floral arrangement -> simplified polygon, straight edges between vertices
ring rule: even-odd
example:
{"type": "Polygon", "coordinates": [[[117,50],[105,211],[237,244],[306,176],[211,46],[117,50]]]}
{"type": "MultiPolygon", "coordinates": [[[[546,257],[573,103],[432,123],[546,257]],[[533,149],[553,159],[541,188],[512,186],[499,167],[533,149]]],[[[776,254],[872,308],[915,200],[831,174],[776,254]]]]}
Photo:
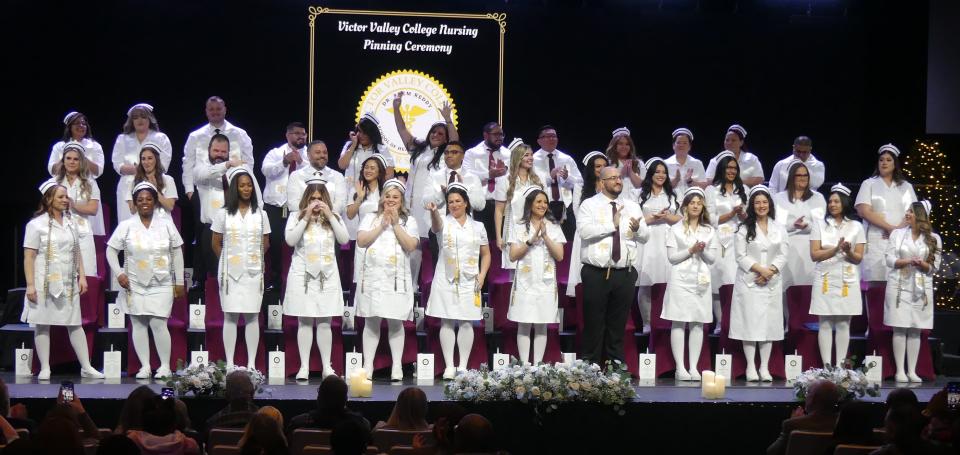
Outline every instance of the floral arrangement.
{"type": "Polygon", "coordinates": [[[445,397],[455,400],[476,402],[517,400],[523,402],[546,406],[548,412],[556,408],[558,403],[569,402],[587,402],[611,405],[620,415],[624,413],[621,407],[625,402],[635,397],[635,390],[623,364],[610,365],[604,370],[598,365],[578,360],[570,364],[565,363],[532,365],[522,364],[512,358],[510,366],[497,370],[489,370],[485,364],[478,370],[470,370],[460,374],[444,388],[445,397]]]}
{"type": "Polygon", "coordinates": [[[835,384],[839,389],[841,400],[846,400],[868,396],[875,397],[879,396],[879,384],[871,383],[867,380],[866,372],[870,367],[865,365],[856,369],[852,369],[853,359],[846,359],[842,366],[836,367],[828,364],[823,368],[811,368],[803,372],[794,382],[794,390],[797,400],[804,401],[810,385],[819,380],[826,380],[835,384]]]}
{"type": "Polygon", "coordinates": [[[260,371],[240,366],[232,366],[228,368],[222,360],[215,363],[195,364],[184,366],[182,360],[177,362],[177,371],[170,377],[164,378],[167,386],[174,388],[178,396],[183,396],[190,392],[197,396],[221,396],[224,392],[227,375],[235,371],[243,371],[249,375],[254,386],[258,393],[265,391],[262,387],[266,377],[260,371]]]}

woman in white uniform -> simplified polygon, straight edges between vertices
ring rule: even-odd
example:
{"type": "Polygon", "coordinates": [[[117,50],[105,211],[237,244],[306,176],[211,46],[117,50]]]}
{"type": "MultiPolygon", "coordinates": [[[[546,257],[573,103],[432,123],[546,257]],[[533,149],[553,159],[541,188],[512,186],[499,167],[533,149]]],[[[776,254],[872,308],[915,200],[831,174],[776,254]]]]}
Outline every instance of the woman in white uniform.
{"type": "Polygon", "coordinates": [[[315,323],[324,377],[335,373],[331,364],[332,337],[331,322],[332,317],[342,315],[344,307],[342,290],[336,257],[339,245],[347,243],[349,238],[346,228],[340,216],[332,212],[330,198],[325,181],[316,175],[306,181],[306,187],[300,201],[298,215],[289,217],[285,229],[285,239],[288,245],[295,247],[288,275],[283,307],[284,315],[298,317],[297,339],[300,357],[300,368],[296,376],[299,381],[309,379],[309,357],[313,340],[313,328],[315,323]]]}
{"type": "Polygon", "coordinates": [[[72,141],[64,145],[61,160],[57,167],[56,181],[67,189],[69,201],[69,213],[77,231],[84,270],[87,276],[94,277],[98,276],[96,252],[92,228],[94,226],[100,205],[100,190],[95,180],[89,176],[89,162],[86,157],[82,144],[72,141]]]}
{"type": "Polygon", "coordinates": [[[233,367],[239,318],[244,317],[248,368],[254,369],[260,334],[259,316],[261,308],[264,286],[264,256],[269,246],[270,225],[266,213],[261,207],[255,189],[256,183],[246,167],[234,167],[227,172],[229,185],[225,195],[224,210],[217,210],[212,221],[212,249],[218,260],[219,294],[224,320],[222,336],[227,365],[233,367]]]}
{"type": "Polygon", "coordinates": [[[123,312],[131,317],[134,348],[142,366],[135,376],[139,379],[148,379],[151,374],[148,328],[152,332],[160,362],[155,378],[171,376],[170,363],[171,340],[167,324],[171,312],[174,299],[184,295],[183,274],[182,238],[169,217],[155,216],[158,190],[148,182],[141,182],[133,188],[133,197],[138,211],[137,215],[122,222],[113,233],[108,242],[107,255],[108,262],[122,289],[117,298],[117,302],[123,312]],[[118,255],[121,249],[124,253],[124,265],[120,266],[118,255]]]}
{"type": "Polygon", "coordinates": [[[491,259],[489,243],[484,226],[479,222],[473,220],[470,214],[470,201],[467,188],[461,183],[455,182],[448,185],[446,189],[447,216],[441,216],[435,203],[427,203],[426,208],[431,214],[431,229],[438,237],[440,252],[426,312],[430,316],[442,319],[439,337],[445,364],[443,379],[453,379],[459,371],[466,371],[474,337],[472,321],[482,320],[480,290],[484,283],[491,259]],[[454,366],[454,346],[458,347],[460,364],[458,368],[454,366]],[[455,326],[459,326],[459,333],[455,334],[455,326]]]}
{"type": "Polygon", "coordinates": [[[93,368],[90,363],[86,338],[83,328],[79,298],[87,289],[83,265],[76,226],[67,214],[70,204],[67,189],[50,178],[39,187],[42,197],[38,210],[25,228],[24,249],[24,272],[27,284],[21,321],[34,326],[34,343],[41,369],[37,379],[49,380],[51,375],[49,362],[50,344],[50,325],[66,326],[70,341],[81,367],[81,376],[85,378],[103,378],[102,374],[93,368]]]}
{"type": "Polygon", "coordinates": [[[386,160],[386,178],[393,178],[394,174],[395,161],[392,155],[383,143],[379,122],[373,114],[369,112],[362,115],[354,130],[349,133],[349,139],[344,145],[337,163],[340,168],[344,170],[344,176],[349,188],[359,179],[359,174],[366,159],[375,154],[381,155],[386,160]]]}
{"type": "Polygon", "coordinates": [[[896,382],[923,382],[916,372],[921,340],[921,330],[932,329],[935,303],[933,293],[934,275],[941,263],[942,243],[940,236],[933,232],[930,217],[932,206],[928,200],[911,203],[905,213],[904,220],[907,226],[895,230],[890,235],[886,253],[886,263],[888,267],[887,284],[885,295],[884,324],[893,328],[893,353],[897,371],[896,382]]]}
{"type": "Polygon", "coordinates": [[[120,176],[117,188],[117,208],[118,224],[131,216],[131,211],[121,209],[126,198],[133,188],[139,157],[145,143],[150,142],[158,146],[160,154],[160,160],[164,169],[168,169],[172,155],[172,148],[169,138],[165,134],[160,132],[157,121],[153,113],[153,107],[145,103],[140,103],[131,107],[127,112],[128,117],[123,127],[122,133],[117,136],[112,153],[112,161],[114,169],[120,176]]]}
{"type": "MultiPolygon", "coordinates": [[[[48,171],[53,178],[58,175],[65,144],[72,141],[78,142],[83,146],[85,157],[88,163],[89,178],[95,180],[102,175],[104,167],[104,154],[102,146],[93,138],[88,119],[81,113],[73,111],[66,115],[63,121],[65,126],[62,138],[52,147],[48,163],[48,171]]],[[[101,203],[99,199],[97,213],[90,219],[93,235],[106,235],[101,203]]]]}
{"type": "Polygon", "coordinates": [[[810,187],[810,172],[806,165],[798,160],[788,166],[788,176],[785,190],[774,195],[773,200],[776,207],[776,221],[787,230],[789,241],[786,268],[781,271],[782,285],[785,292],[795,288],[787,294],[784,302],[785,314],[787,316],[790,299],[810,300],[811,285],[814,281],[813,272],[814,265],[810,253],[810,235],[814,221],[824,217],[826,210],[826,202],[821,194],[810,187]]]}
{"type": "Polygon", "coordinates": [[[907,209],[917,198],[912,185],[904,179],[899,158],[900,152],[893,144],[887,144],[879,148],[878,162],[874,175],[862,183],[856,196],[855,205],[858,214],[862,219],[867,242],[863,260],[860,265],[861,279],[867,282],[868,288],[866,293],[868,317],[870,306],[878,307],[880,299],[885,299],[885,289],[887,285],[888,268],[885,259],[885,254],[889,244],[889,237],[893,231],[908,225],[903,216],[907,209]]]}
{"type": "Polygon", "coordinates": [[[670,227],[666,240],[667,254],[670,263],[669,284],[666,291],[661,317],[672,322],[670,337],[673,355],[676,366],[675,377],[679,380],[699,380],[700,376],[697,367],[703,341],[704,324],[712,322],[711,299],[711,276],[710,267],[718,256],[719,245],[715,229],[711,226],[705,203],[705,191],[693,185],[686,190],[680,210],[683,221],[670,227]],[[689,344],[688,369],[683,362],[685,326],[689,326],[689,344]]]}
{"type": "Polygon", "coordinates": [[[370,378],[372,374],[381,330],[381,318],[388,321],[388,337],[392,358],[391,381],[403,380],[402,361],[405,334],[402,321],[413,320],[414,290],[409,261],[419,242],[417,221],[407,211],[404,199],[406,188],[399,179],[391,179],[383,184],[383,196],[379,201],[377,212],[366,215],[361,222],[357,241],[358,251],[361,247],[365,254],[358,258],[360,269],[356,279],[357,285],[356,310],[357,316],[366,318],[362,336],[364,368],[370,378]]]}
{"type": "MultiPolygon", "coordinates": [[[[583,177],[583,184],[576,184],[574,188],[574,195],[572,203],[573,213],[577,213],[581,202],[597,194],[600,189],[600,173],[603,168],[608,166],[606,155],[598,151],[592,151],[585,156],[582,161],[584,168],[581,173],[583,177]]],[[[573,244],[570,252],[571,256],[569,263],[568,280],[566,295],[570,297],[576,297],[576,286],[581,282],[580,273],[582,265],[580,259],[580,237],[578,233],[574,233],[573,244]]]]}
{"type": "Polygon", "coordinates": [[[608,145],[606,151],[606,155],[610,165],[620,170],[623,181],[623,188],[622,193],[629,195],[640,188],[645,174],[645,170],[643,160],[639,155],[637,151],[629,129],[625,127],[621,127],[613,130],[611,140],[608,145]]]}
{"type": "Polygon", "coordinates": [[[494,193],[495,207],[495,232],[497,236],[496,242],[502,253],[501,269],[515,269],[515,263],[511,258],[507,242],[523,215],[524,200],[524,191],[530,187],[544,187],[538,175],[533,171],[533,152],[530,146],[524,144],[521,139],[515,139],[509,144],[510,156],[510,161],[507,179],[497,179],[494,193]]]}
{"type": "MultiPolygon", "coordinates": [[[[161,158],[161,146],[152,142],[147,142],[142,145],[136,171],[133,182],[134,186],[139,183],[145,181],[154,185],[158,189],[157,214],[167,216],[171,214],[178,198],[178,192],[174,179],[165,173],[161,158]]],[[[134,206],[132,192],[125,197],[130,213],[136,213],[136,207],[134,206]]]]}
{"type": "Polygon", "coordinates": [[[710,183],[706,181],[704,167],[702,161],[690,155],[694,135],[688,128],[677,128],[672,133],[674,154],[665,160],[670,172],[670,179],[677,194],[684,194],[687,188],[695,186],[702,188],[710,183]]]}
{"type": "Polygon", "coordinates": [[[768,366],[773,341],[782,340],[784,333],[782,306],[782,283],[781,272],[786,265],[788,246],[787,234],[784,228],[775,222],[776,212],[768,188],[762,184],[750,189],[746,218],[737,230],[734,243],[738,267],[731,310],[729,337],[742,341],[747,366],[746,373],[747,381],[772,381],[768,366]],[[759,378],[755,360],[758,343],[760,354],[759,378]]]}
{"type": "Polygon", "coordinates": [[[677,213],[679,202],[672,188],[665,162],[660,157],[653,157],[643,164],[647,173],[639,191],[639,204],[643,212],[645,221],[650,229],[650,239],[641,249],[635,267],[638,271],[638,299],[643,325],[643,332],[647,334],[650,330],[650,321],[652,302],[651,290],[653,285],[667,283],[670,268],[667,256],[666,243],[670,226],[680,221],[681,217],[677,213]]]}
{"type": "Polygon", "coordinates": [[[556,275],[556,264],[563,260],[563,245],[566,241],[561,228],[549,210],[547,194],[539,187],[531,186],[524,190],[524,205],[521,219],[508,239],[510,259],[516,262],[516,267],[507,319],[518,323],[517,339],[518,351],[521,362],[527,363],[530,358],[531,332],[533,332],[533,351],[532,364],[537,365],[543,361],[547,339],[547,324],[558,322],[558,289],[556,275]]]}
{"type": "MultiPolygon", "coordinates": [[[[728,151],[734,155],[738,162],[740,169],[742,182],[747,188],[760,184],[764,181],[764,174],[761,163],[756,155],[744,149],[745,141],[747,134],[745,128],[737,124],[729,126],[724,138],[724,152],[728,151]]],[[[709,179],[713,178],[717,170],[721,169],[718,165],[720,160],[725,153],[722,152],[709,161],[705,176],[709,179]]]]}
{"type": "Polygon", "coordinates": [[[862,300],[859,285],[860,279],[859,264],[863,257],[866,241],[861,224],[853,220],[853,206],[850,189],[841,184],[832,186],[827,205],[827,216],[812,220],[813,226],[810,236],[810,257],[815,262],[810,314],[819,315],[818,345],[823,365],[841,365],[846,358],[850,337],[850,323],[851,317],[862,313],[862,300]],[[831,352],[834,328],[836,332],[836,357],[831,361],[831,352]]]}
{"type": "MultiPolygon", "coordinates": [[[[376,154],[367,158],[361,166],[360,179],[350,187],[348,197],[349,204],[345,208],[346,219],[345,224],[352,241],[357,240],[357,233],[360,222],[368,215],[377,212],[382,189],[385,179],[386,162],[381,155],[376,154]]],[[[363,248],[357,245],[354,249],[354,262],[352,281],[357,283],[364,253],[363,248]]]]}
{"type": "Polygon", "coordinates": [[[405,200],[408,212],[416,221],[419,231],[420,247],[411,253],[410,260],[414,290],[418,286],[423,250],[427,246],[430,225],[429,214],[421,203],[431,182],[431,170],[439,169],[438,149],[447,142],[461,140],[452,117],[453,111],[452,106],[447,102],[438,110],[443,120],[434,123],[430,126],[423,140],[415,138],[406,126],[401,109],[403,92],[398,92],[392,103],[396,128],[404,145],[410,154],[410,164],[406,184],[405,200]]]}
{"type": "Polygon", "coordinates": [[[739,174],[739,163],[731,152],[723,152],[720,157],[718,167],[721,171],[714,175],[712,183],[706,190],[707,207],[711,221],[716,229],[719,245],[718,258],[711,270],[711,282],[713,297],[713,311],[716,322],[714,333],[721,333],[722,308],[731,304],[733,285],[735,281],[737,266],[734,248],[735,233],[739,224],[746,216],[745,208],[747,200],[746,191],[739,174]]]}

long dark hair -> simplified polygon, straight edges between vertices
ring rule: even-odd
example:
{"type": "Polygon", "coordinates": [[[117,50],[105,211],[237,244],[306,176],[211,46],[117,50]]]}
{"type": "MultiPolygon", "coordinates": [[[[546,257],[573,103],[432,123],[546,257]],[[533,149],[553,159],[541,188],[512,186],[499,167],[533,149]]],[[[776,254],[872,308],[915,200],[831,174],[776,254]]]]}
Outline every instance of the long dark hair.
{"type": "MultiPolygon", "coordinates": [[[[383,185],[385,181],[386,171],[382,161],[374,155],[372,155],[364,160],[357,172],[358,177],[363,183],[363,185],[368,189],[364,195],[364,201],[369,196],[372,189],[369,183],[365,179],[363,175],[363,170],[367,162],[372,161],[376,162],[378,172],[376,182],[378,194],[382,193],[383,185]]],[[[355,193],[354,198],[357,197],[355,193]]]]}
{"type": "Polygon", "coordinates": [[[734,157],[726,156],[720,160],[716,168],[712,184],[719,187],[719,192],[721,195],[725,195],[726,173],[726,168],[731,160],[736,164],[737,172],[733,182],[734,188],[734,194],[739,195],[742,203],[746,204],[747,200],[746,196],[746,192],[740,176],[740,170],[738,161],[734,157]]]}
{"type": "Polygon", "coordinates": [[[800,162],[795,162],[790,167],[788,171],[788,177],[785,189],[787,193],[788,199],[791,203],[794,202],[794,194],[796,187],[796,172],[802,167],[807,170],[808,176],[808,184],[802,196],[802,200],[805,201],[812,197],[813,192],[809,183],[812,177],[810,175],[809,177],[810,171],[804,163],[800,162]]]}
{"type": "Polygon", "coordinates": [[[748,243],[756,238],[756,231],[757,215],[754,208],[754,202],[757,197],[762,195],[767,198],[769,207],[768,222],[775,218],[775,205],[769,193],[765,191],[758,191],[749,198],[746,211],[746,218],[742,221],[738,227],[738,229],[745,226],[747,230],[746,239],[748,243]]]}
{"type": "Polygon", "coordinates": [[[361,118],[357,125],[357,129],[363,132],[370,138],[372,147],[375,153],[379,153],[379,146],[383,144],[380,130],[377,124],[367,118],[361,118]]]}
{"type": "Polygon", "coordinates": [[[251,194],[250,201],[250,205],[251,213],[256,213],[259,206],[257,197],[256,184],[251,173],[242,173],[231,180],[225,196],[225,204],[224,204],[228,214],[232,215],[236,214],[239,209],[240,202],[239,187],[239,181],[244,175],[251,179],[251,184],[254,185],[254,189],[251,194]]]}
{"type": "Polygon", "coordinates": [[[122,128],[122,132],[125,134],[132,134],[135,130],[133,123],[132,115],[137,112],[144,112],[149,122],[148,129],[159,132],[160,130],[157,120],[153,112],[144,108],[138,107],[139,108],[132,109],[125,122],[122,128]]]}
{"type": "Polygon", "coordinates": [[[145,150],[153,153],[156,163],[154,172],[156,176],[156,185],[158,192],[162,193],[165,187],[165,183],[163,177],[165,173],[165,169],[162,163],[159,152],[151,147],[145,147],[141,149],[136,171],[134,182],[134,186],[138,183],[148,180],[143,164],[142,156],[145,150]]]}
{"type": "Polygon", "coordinates": [[[580,202],[590,198],[597,194],[597,190],[596,189],[598,181],[598,177],[594,174],[593,169],[597,159],[602,159],[609,165],[610,161],[606,156],[600,155],[596,155],[587,161],[587,163],[582,174],[584,182],[581,194],[580,202]]]}
{"type": "MultiPolygon", "coordinates": [[[[546,193],[542,189],[538,188],[531,192],[525,199],[522,218],[519,223],[525,226],[528,233],[530,232],[530,218],[532,210],[532,206],[538,195],[542,194],[547,197],[546,193]]],[[[543,218],[555,224],[557,223],[551,211],[547,210],[543,218]]]]}
{"type": "MultiPolygon", "coordinates": [[[[853,205],[853,199],[847,194],[837,191],[833,191],[828,195],[827,202],[829,206],[829,197],[835,194],[838,196],[841,203],[841,214],[844,219],[855,220],[855,211],[853,205]]],[[[829,214],[829,208],[823,219],[828,222],[833,216],[829,214]]]]}
{"type": "Polygon", "coordinates": [[[286,439],[278,422],[268,414],[258,412],[251,417],[246,426],[240,444],[241,455],[276,455],[288,453],[288,447],[286,439]]]}
{"type": "Polygon", "coordinates": [[[72,136],[71,129],[74,123],[75,123],[82,119],[86,122],[86,132],[83,138],[87,138],[92,139],[92,130],[90,124],[85,115],[81,113],[77,113],[65,126],[63,135],[62,140],[65,142],[72,140],[72,136]]]}
{"type": "Polygon", "coordinates": [[[124,401],[120,414],[115,432],[119,434],[123,434],[130,430],[138,430],[143,428],[142,417],[143,410],[147,402],[158,396],[149,386],[141,385],[133,390],[124,401]]]}
{"type": "MultiPolygon", "coordinates": [[[[445,123],[440,123],[438,122],[429,129],[424,140],[413,139],[413,146],[410,152],[410,162],[412,167],[416,160],[429,146],[430,148],[430,137],[437,128],[443,128],[445,132],[447,141],[450,141],[450,133],[449,129],[445,123]]],[[[439,145],[437,151],[439,151],[439,145]]]]}
{"type": "Polygon", "coordinates": [[[905,181],[899,157],[890,151],[886,150],[879,154],[877,159],[877,163],[873,177],[880,177],[879,163],[879,159],[881,155],[887,154],[891,156],[894,162],[894,170],[892,174],[892,179],[898,186],[905,181]]]}
{"type": "MultiPolygon", "coordinates": [[[[464,199],[466,206],[466,211],[465,211],[468,216],[472,216],[472,208],[469,197],[466,191],[458,187],[457,187],[447,189],[447,193],[444,197],[445,205],[448,197],[450,193],[458,194],[464,199]]],[[[447,212],[449,215],[449,207],[447,204],[447,212]]]]}
{"type": "Polygon", "coordinates": [[[666,175],[662,188],[663,191],[668,195],[669,207],[676,208],[677,204],[676,196],[673,190],[671,181],[669,177],[669,169],[662,160],[656,159],[651,164],[650,168],[647,169],[647,174],[642,183],[640,197],[640,207],[642,208],[645,203],[650,197],[652,193],[653,181],[652,177],[655,173],[658,166],[662,166],[666,175]]]}

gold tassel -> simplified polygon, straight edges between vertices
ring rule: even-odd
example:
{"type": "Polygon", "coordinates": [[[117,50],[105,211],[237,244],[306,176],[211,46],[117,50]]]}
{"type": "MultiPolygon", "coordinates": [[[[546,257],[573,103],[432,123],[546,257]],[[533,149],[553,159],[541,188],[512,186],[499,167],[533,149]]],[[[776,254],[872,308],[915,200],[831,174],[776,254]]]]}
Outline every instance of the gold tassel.
{"type": "MultiPolygon", "coordinates": [[[[829,277],[825,274],[823,277],[822,284],[822,294],[827,294],[829,289],[828,278],[829,277]]],[[[846,285],[844,285],[844,291],[842,292],[846,293],[846,285]]]]}
{"type": "Polygon", "coordinates": [[[849,287],[848,289],[848,284],[845,282],[843,282],[841,293],[841,296],[844,297],[848,297],[849,287]]]}

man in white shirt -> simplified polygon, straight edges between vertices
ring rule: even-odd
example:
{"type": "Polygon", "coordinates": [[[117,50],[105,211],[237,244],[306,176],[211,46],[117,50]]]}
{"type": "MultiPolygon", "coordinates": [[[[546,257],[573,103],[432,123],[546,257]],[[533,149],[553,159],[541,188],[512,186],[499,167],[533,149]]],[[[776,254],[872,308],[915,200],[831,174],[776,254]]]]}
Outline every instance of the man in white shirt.
{"type": "Polygon", "coordinates": [[[681,195],[691,186],[697,186],[702,188],[712,183],[706,181],[705,173],[702,161],[689,155],[692,146],[693,136],[692,132],[686,128],[677,128],[672,134],[674,155],[665,160],[671,182],[676,194],[681,195]]]}
{"type": "Polygon", "coordinates": [[[573,199],[573,191],[576,185],[583,185],[583,179],[579,169],[572,157],[557,149],[558,141],[558,135],[554,126],[546,125],[539,129],[537,142],[541,148],[534,153],[533,170],[544,184],[551,211],[555,219],[562,224],[564,234],[567,238],[571,238],[575,230],[575,216],[569,209],[572,205],[573,199]]]}
{"type": "Polygon", "coordinates": [[[329,158],[328,150],[324,141],[316,140],[307,145],[307,156],[309,164],[289,175],[287,187],[286,200],[289,216],[298,212],[301,200],[306,187],[306,181],[313,176],[319,176],[327,182],[326,187],[331,199],[332,206],[331,210],[342,217],[346,203],[347,193],[346,184],[343,174],[327,166],[329,158]]]}
{"type": "Polygon", "coordinates": [[[769,183],[769,187],[774,194],[785,190],[789,175],[788,174],[791,163],[795,160],[803,162],[810,174],[810,189],[816,191],[823,183],[825,179],[825,167],[824,163],[815,158],[812,154],[812,142],[810,138],[806,136],[798,136],[794,141],[791,155],[777,162],[772,171],[769,183]]]}
{"type": "Polygon", "coordinates": [[[287,211],[287,186],[289,175],[306,166],[308,162],[305,144],[307,137],[304,125],[300,122],[293,122],[286,126],[286,143],[269,151],[264,158],[261,169],[266,179],[266,183],[263,193],[263,206],[271,225],[270,244],[275,247],[269,249],[269,256],[271,271],[267,284],[269,288],[280,289],[282,261],[281,247],[284,243],[284,235],[287,211]]]}
{"type": "Polygon", "coordinates": [[[197,162],[194,171],[194,175],[200,208],[200,230],[199,239],[200,251],[194,253],[194,279],[201,283],[205,282],[207,270],[217,271],[216,258],[213,253],[211,240],[211,223],[217,211],[223,209],[227,184],[226,173],[229,168],[248,165],[238,157],[229,157],[230,142],[226,135],[216,134],[210,140],[208,144],[208,155],[197,162]]]}
{"type": "MultiPolygon", "coordinates": [[[[471,207],[475,217],[478,212],[482,211],[489,205],[484,197],[485,192],[481,185],[480,180],[476,175],[466,172],[464,164],[464,145],[458,141],[452,141],[438,147],[437,153],[443,153],[444,165],[430,173],[430,182],[424,190],[423,200],[412,202],[425,205],[431,201],[439,207],[445,206],[445,199],[446,187],[451,183],[458,182],[464,185],[467,189],[471,207]]],[[[431,230],[428,234],[428,243],[434,262],[439,258],[439,246],[435,235],[431,230]]]]}
{"type": "Polygon", "coordinates": [[[638,272],[632,265],[637,257],[639,244],[645,243],[650,234],[639,205],[628,198],[619,198],[624,185],[618,168],[606,167],[601,170],[601,192],[581,203],[577,216],[577,230],[581,239],[581,275],[584,293],[584,328],[581,344],[581,358],[586,361],[601,364],[603,359],[624,361],[624,333],[629,312],[633,299],[638,272]]]}
{"type": "Polygon", "coordinates": [[[510,154],[509,150],[503,146],[504,134],[502,127],[496,122],[489,122],[483,126],[483,141],[470,149],[466,150],[463,165],[465,171],[478,177],[484,190],[485,205],[483,211],[474,211],[474,219],[483,222],[487,229],[488,239],[496,239],[494,232],[494,192],[498,180],[503,180],[506,184],[510,154]]]}
{"type": "MultiPolygon", "coordinates": [[[[252,141],[246,132],[225,120],[226,108],[224,100],[217,96],[211,96],[206,101],[204,110],[209,123],[190,133],[184,147],[184,155],[182,159],[182,181],[186,195],[192,206],[195,219],[200,219],[201,213],[201,205],[199,200],[192,198],[196,189],[195,180],[195,173],[197,164],[207,160],[208,148],[211,138],[218,133],[228,137],[231,147],[227,155],[232,158],[236,157],[252,168],[254,164],[252,141]]],[[[203,288],[203,261],[198,261],[200,254],[194,254],[194,282],[190,289],[203,288]]],[[[205,231],[201,223],[196,223],[195,238],[194,245],[198,245],[198,241],[204,232],[209,236],[209,223],[205,231]]]]}

